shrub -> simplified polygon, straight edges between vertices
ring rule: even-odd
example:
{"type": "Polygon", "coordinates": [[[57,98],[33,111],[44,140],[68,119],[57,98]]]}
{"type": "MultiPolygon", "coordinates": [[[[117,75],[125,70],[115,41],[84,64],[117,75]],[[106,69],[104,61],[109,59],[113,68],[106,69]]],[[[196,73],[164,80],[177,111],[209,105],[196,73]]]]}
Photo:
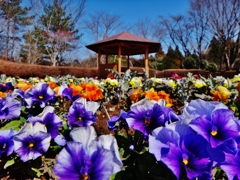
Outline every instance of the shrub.
{"type": "Polygon", "coordinates": [[[192,58],[194,57],[188,56],[190,57],[186,57],[184,63],[184,67],[187,69],[193,69],[197,67],[197,64],[196,59],[192,58]]]}
{"type": "Polygon", "coordinates": [[[206,70],[207,69],[209,64],[207,60],[201,60],[200,63],[200,68],[206,70]]]}
{"type": "Polygon", "coordinates": [[[217,64],[213,62],[212,62],[208,64],[207,70],[209,70],[211,72],[216,72],[217,70],[217,64]]]}

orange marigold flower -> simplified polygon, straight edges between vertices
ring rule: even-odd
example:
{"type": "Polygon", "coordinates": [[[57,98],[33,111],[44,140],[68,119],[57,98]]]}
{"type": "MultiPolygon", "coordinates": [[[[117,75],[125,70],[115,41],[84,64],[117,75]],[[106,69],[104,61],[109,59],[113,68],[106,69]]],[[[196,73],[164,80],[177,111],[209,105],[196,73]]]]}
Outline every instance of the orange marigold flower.
{"type": "Polygon", "coordinates": [[[5,98],[6,97],[6,93],[2,92],[0,92],[0,98],[5,98]]]}
{"type": "Polygon", "coordinates": [[[52,82],[50,81],[46,83],[50,85],[48,86],[52,89],[56,88],[58,85],[56,82],[52,82]]]}
{"type": "Polygon", "coordinates": [[[28,90],[28,89],[32,88],[32,84],[25,82],[18,82],[15,86],[15,88],[18,88],[23,90],[24,91],[28,90]]]}
{"type": "Polygon", "coordinates": [[[56,86],[58,87],[53,88],[54,93],[55,91],[55,96],[58,96],[58,91],[59,93],[60,86],[56,86]]]}
{"type": "Polygon", "coordinates": [[[83,83],[79,86],[81,86],[83,90],[80,92],[80,96],[86,98],[87,100],[94,101],[98,100],[103,98],[102,94],[102,90],[95,85],[96,84],[90,83],[83,83]]]}
{"type": "Polygon", "coordinates": [[[209,91],[211,92],[213,96],[212,100],[215,101],[221,101],[225,104],[227,103],[229,98],[231,94],[231,93],[227,88],[222,86],[218,86],[217,89],[218,90],[213,90],[209,91]]]}
{"type": "Polygon", "coordinates": [[[133,89],[129,92],[129,96],[132,103],[132,104],[137,102],[137,100],[138,102],[142,95],[142,90],[139,88],[135,89],[133,89]]]}
{"type": "Polygon", "coordinates": [[[82,93],[83,89],[80,85],[76,85],[73,83],[72,82],[69,86],[69,88],[72,88],[72,94],[73,96],[80,95],[82,93]]]}
{"type": "Polygon", "coordinates": [[[152,88],[148,91],[146,91],[144,92],[145,98],[150,98],[148,99],[153,100],[158,101],[160,98],[157,93],[154,89],[155,88],[152,88]]]}
{"type": "Polygon", "coordinates": [[[92,83],[88,83],[87,85],[86,83],[86,91],[95,91],[99,88],[97,86],[92,83]]]}
{"type": "Polygon", "coordinates": [[[172,105],[172,99],[171,99],[169,94],[168,94],[164,91],[160,91],[157,93],[160,99],[164,99],[165,100],[167,104],[166,105],[167,107],[171,107],[172,105]]]}
{"type": "Polygon", "coordinates": [[[84,89],[86,89],[87,83],[83,82],[85,83],[81,83],[80,86],[84,89]]]}

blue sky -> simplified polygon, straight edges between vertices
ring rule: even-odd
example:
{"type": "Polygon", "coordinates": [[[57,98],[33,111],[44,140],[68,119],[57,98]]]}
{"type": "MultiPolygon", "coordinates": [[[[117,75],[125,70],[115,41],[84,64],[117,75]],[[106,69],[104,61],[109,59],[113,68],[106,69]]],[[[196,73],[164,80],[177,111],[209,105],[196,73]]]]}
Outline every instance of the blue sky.
{"type": "MultiPolygon", "coordinates": [[[[122,21],[127,24],[131,25],[135,24],[138,20],[146,18],[152,19],[152,20],[156,19],[159,15],[163,16],[174,15],[184,14],[188,9],[189,11],[189,1],[187,0],[87,0],[86,9],[85,8],[86,13],[88,13],[96,11],[105,11],[111,14],[115,14],[120,16],[122,21]]],[[[87,38],[87,36],[85,33],[85,37],[82,37],[84,45],[85,44],[90,44],[94,42],[93,40],[87,38]]],[[[82,51],[86,50],[85,46],[84,48],[83,46],[82,51]]]]}
{"type": "MultiPolygon", "coordinates": [[[[109,14],[118,15],[121,17],[121,21],[128,25],[133,25],[141,19],[150,18],[148,19],[155,20],[159,15],[163,16],[174,15],[184,14],[189,8],[189,0],[87,0],[85,10],[86,15],[92,12],[99,11],[105,11],[109,13],[109,14]]],[[[86,31],[81,39],[81,49],[76,51],[77,56],[88,56],[88,52],[86,52],[87,48],[84,46],[88,44],[94,43],[94,40],[89,38],[86,31]]],[[[29,6],[29,0],[23,0],[24,5],[29,6]]],[[[74,1],[77,3],[78,0],[74,1]]],[[[121,31],[125,31],[124,29],[121,31]]]]}
{"type": "Polygon", "coordinates": [[[89,12],[99,10],[104,10],[109,12],[113,14],[119,14],[125,22],[134,23],[138,21],[138,19],[147,17],[150,18],[155,18],[160,15],[166,16],[169,15],[173,15],[185,13],[188,9],[189,8],[189,4],[188,0],[87,0],[87,5],[86,10],[89,12]]]}

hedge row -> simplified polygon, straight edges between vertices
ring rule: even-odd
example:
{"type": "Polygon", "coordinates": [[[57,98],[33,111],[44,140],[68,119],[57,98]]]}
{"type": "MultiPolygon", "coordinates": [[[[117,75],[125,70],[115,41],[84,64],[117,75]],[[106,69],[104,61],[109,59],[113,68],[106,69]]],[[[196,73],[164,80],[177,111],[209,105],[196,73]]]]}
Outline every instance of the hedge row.
{"type": "MultiPolygon", "coordinates": [[[[107,74],[108,73],[103,73],[103,70],[100,71],[96,68],[73,67],[69,66],[61,66],[57,67],[38,65],[34,65],[17,62],[14,62],[0,59],[0,74],[6,74],[7,76],[11,76],[28,77],[44,77],[47,75],[58,76],[67,75],[69,74],[78,77],[93,77],[106,78],[107,74]]],[[[215,73],[204,70],[196,69],[168,69],[161,71],[156,70],[154,69],[150,69],[149,72],[150,77],[155,77],[160,78],[169,77],[174,73],[178,74],[180,76],[184,77],[190,72],[194,74],[200,74],[205,77],[209,77],[210,73],[213,76],[222,76],[231,78],[235,75],[239,73],[235,70],[229,71],[213,72],[215,73]]],[[[143,74],[143,70],[142,67],[132,67],[130,68],[132,71],[136,71],[141,75],[143,74]]],[[[123,72],[127,70],[123,66],[122,70],[123,72]]]]}

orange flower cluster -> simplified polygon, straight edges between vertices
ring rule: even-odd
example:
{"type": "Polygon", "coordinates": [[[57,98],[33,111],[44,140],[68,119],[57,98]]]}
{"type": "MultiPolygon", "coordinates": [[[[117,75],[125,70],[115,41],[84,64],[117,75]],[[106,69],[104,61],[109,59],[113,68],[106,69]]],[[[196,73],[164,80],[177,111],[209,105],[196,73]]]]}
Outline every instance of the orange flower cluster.
{"type": "Polygon", "coordinates": [[[48,81],[47,83],[51,89],[55,89],[55,88],[59,87],[57,83],[55,82],[48,81]]]}
{"type": "Polygon", "coordinates": [[[18,88],[23,90],[24,91],[28,90],[28,89],[32,88],[32,84],[27,82],[18,82],[15,86],[15,88],[18,88]]]}
{"type": "Polygon", "coordinates": [[[0,92],[0,98],[5,98],[6,97],[6,93],[2,92],[0,92]]]}
{"type": "Polygon", "coordinates": [[[82,83],[78,85],[76,85],[73,83],[72,82],[69,86],[69,88],[72,88],[73,92],[72,90],[73,96],[78,95],[84,98],[85,98],[90,101],[94,101],[99,100],[103,98],[102,91],[102,90],[92,83],[82,83]]]}
{"type": "Polygon", "coordinates": [[[128,93],[132,104],[133,104],[140,100],[142,96],[142,92],[143,93],[141,89],[139,88],[135,88],[137,89],[133,89],[128,93]]]}
{"type": "Polygon", "coordinates": [[[150,98],[148,99],[157,101],[161,99],[164,99],[166,102],[167,103],[166,106],[171,107],[172,105],[172,99],[170,99],[170,95],[168,94],[164,91],[160,91],[156,92],[152,87],[149,91],[146,91],[144,92],[145,98],[150,98]]]}
{"type": "Polygon", "coordinates": [[[154,89],[155,88],[152,88],[148,91],[141,92],[143,91],[139,88],[136,89],[132,91],[134,92],[131,92],[129,97],[130,97],[131,102],[134,103],[140,100],[143,95],[145,98],[149,98],[151,100],[159,101],[160,99],[164,99],[166,102],[167,103],[166,106],[171,107],[172,105],[172,99],[171,99],[169,94],[168,94],[163,91],[156,92],[154,89]]]}
{"type": "Polygon", "coordinates": [[[215,101],[220,101],[224,103],[225,104],[227,104],[229,98],[231,94],[231,93],[227,88],[222,86],[218,86],[217,89],[218,90],[212,90],[210,91],[213,96],[212,100],[215,101]]]}

